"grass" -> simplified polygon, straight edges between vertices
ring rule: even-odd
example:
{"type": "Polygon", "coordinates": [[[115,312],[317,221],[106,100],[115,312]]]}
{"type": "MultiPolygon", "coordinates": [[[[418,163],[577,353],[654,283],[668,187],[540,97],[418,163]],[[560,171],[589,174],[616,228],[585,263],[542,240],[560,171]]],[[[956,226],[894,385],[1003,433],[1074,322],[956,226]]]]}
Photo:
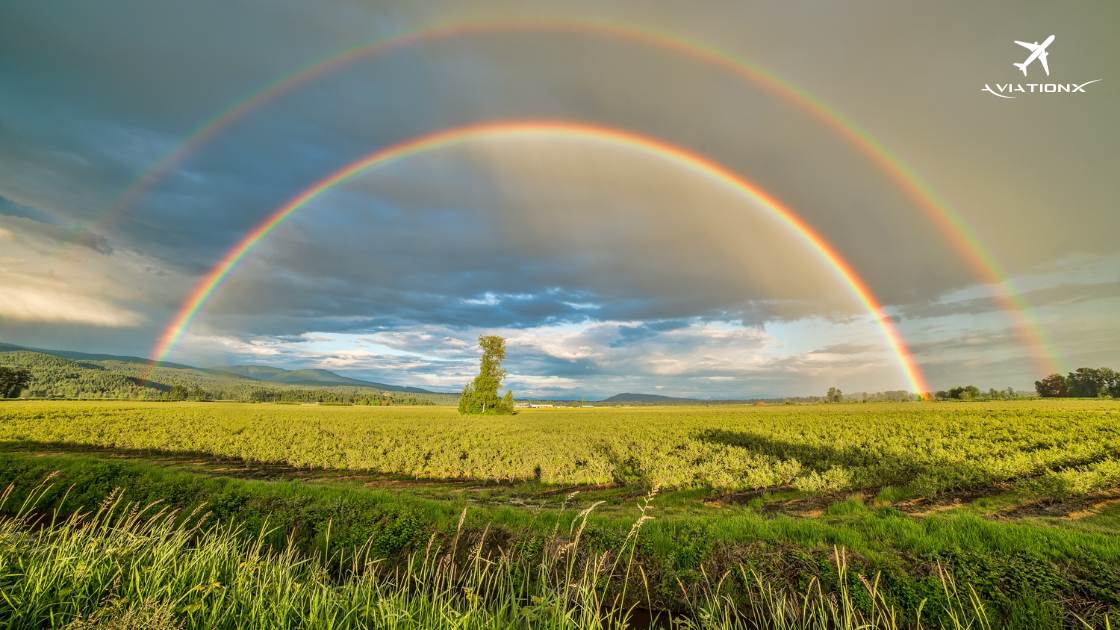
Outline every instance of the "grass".
{"type": "MultiPolygon", "coordinates": [[[[878,627],[964,627],[1079,627],[1078,616],[1097,627],[1120,611],[1120,504],[1116,503],[1119,405],[1111,400],[1007,403],[555,410],[469,419],[439,408],[40,402],[0,407],[0,482],[13,483],[7,516],[12,538],[68,546],[33,517],[57,518],[62,529],[86,530],[108,495],[118,503],[111,516],[157,502],[167,513],[105,528],[163,527],[189,533],[174,562],[213,542],[228,560],[250,558],[284,567],[293,583],[308,584],[304,569],[324,572],[322,598],[292,599],[289,626],[249,612],[267,604],[242,593],[216,627],[393,627],[451,627],[612,627],[632,605],[685,615],[675,623],[712,627],[748,627],[773,617],[772,627],[850,627],[873,620],[878,627]],[[434,547],[452,556],[457,581],[470,571],[489,571],[486,583],[440,582],[429,552],[434,547]],[[359,594],[392,604],[380,618],[353,603],[359,594]],[[560,579],[561,562],[574,561],[575,582],[560,579]],[[554,551],[575,542],[579,539],[570,558],[554,551]],[[577,598],[567,592],[573,582],[586,591],[577,598]],[[53,485],[31,493],[51,473],[53,485]],[[202,526],[185,516],[209,514],[202,526]]],[[[150,623],[204,627],[185,607],[219,594],[179,590],[197,577],[193,572],[153,595],[142,589],[93,607],[85,594],[44,626],[150,623]]],[[[15,594],[29,556],[0,546],[0,594],[15,594]]],[[[30,621],[13,622],[26,606],[10,599],[0,627],[38,627],[30,621]]],[[[44,596],[43,610],[58,610],[68,586],[44,596]]]]}
{"type": "MultiPolygon", "coordinates": [[[[307,557],[290,546],[275,549],[264,540],[265,533],[247,537],[236,527],[203,524],[205,516],[195,512],[182,517],[165,506],[123,502],[120,493],[109,494],[94,510],[48,524],[34,518],[30,509],[44,489],[40,488],[10,517],[0,519],[0,544],[2,548],[0,618],[8,628],[328,628],[335,630],[354,628],[626,628],[636,622],[635,609],[653,602],[644,569],[634,561],[634,550],[646,519],[644,508],[616,549],[594,553],[581,544],[594,506],[577,513],[563,528],[555,527],[538,552],[524,556],[511,549],[486,550],[486,531],[476,542],[465,535],[462,517],[449,546],[432,539],[390,570],[378,564],[366,544],[349,556],[325,550],[307,557]]],[[[663,621],[669,628],[897,628],[902,621],[893,605],[881,594],[879,576],[850,581],[845,551],[833,549],[833,584],[827,591],[815,580],[800,595],[781,591],[744,565],[710,577],[690,590],[681,584],[684,608],[663,621]]],[[[961,590],[947,573],[939,572],[941,615],[954,628],[990,628],[984,605],[973,590],[961,590]]]]}
{"type": "MultiPolygon", "coordinates": [[[[1048,602],[1062,620],[1073,614],[1099,620],[1120,601],[1120,538],[1113,534],[1056,528],[1032,523],[993,522],[970,514],[931,515],[917,520],[888,506],[869,507],[853,496],[830,506],[818,520],[765,515],[748,509],[713,516],[664,506],[674,493],[663,493],[650,503],[645,514],[657,517],[644,523],[628,551],[648,593],[641,604],[660,610],[689,611],[714,577],[741,570],[767,587],[790,597],[815,585],[834,596],[842,583],[835,578],[835,548],[843,548],[849,570],[842,580],[859,585],[858,576],[881,576],[878,597],[889,604],[900,622],[914,623],[925,599],[923,616],[931,624],[944,624],[941,571],[973,586],[993,622],[1003,624],[1036,602],[1048,602]]],[[[574,515],[595,506],[584,518],[580,546],[586,555],[617,554],[625,546],[644,499],[605,513],[604,491],[592,497],[556,495],[542,507],[500,506],[415,496],[412,492],[292,481],[270,482],[240,480],[101,456],[37,456],[9,452],[0,456],[0,478],[16,482],[12,501],[37,505],[41,516],[96,511],[105,497],[121,487],[117,500],[142,506],[154,503],[178,510],[168,523],[187,528],[192,522],[178,515],[209,512],[208,523],[241,526],[225,532],[245,544],[253,543],[304,558],[353,558],[363,553],[366,561],[400,569],[429,543],[455,549],[482,541],[483,554],[508,555],[512,571],[527,571],[561,532],[570,531],[574,515]],[[54,471],[53,485],[32,496],[28,490],[54,471]]],[[[1005,627],[1040,627],[1013,623],[1005,627]]]]}

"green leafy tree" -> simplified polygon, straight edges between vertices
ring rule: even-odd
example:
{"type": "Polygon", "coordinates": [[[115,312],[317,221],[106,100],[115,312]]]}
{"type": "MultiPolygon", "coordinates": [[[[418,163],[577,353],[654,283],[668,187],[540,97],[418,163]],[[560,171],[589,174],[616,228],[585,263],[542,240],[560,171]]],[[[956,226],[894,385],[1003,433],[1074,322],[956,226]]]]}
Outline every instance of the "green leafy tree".
{"type": "Polygon", "coordinates": [[[980,398],[981,394],[979,388],[973,385],[967,386],[960,386],[952,388],[948,392],[948,396],[953,399],[966,400],[975,400],[980,398]]]}
{"type": "Polygon", "coordinates": [[[506,377],[506,370],[501,367],[501,361],[505,359],[505,339],[497,335],[479,336],[479,345],[482,350],[479,374],[473,381],[464,388],[459,400],[459,412],[463,414],[506,413],[513,413],[513,392],[509,391],[500,399],[497,391],[506,377]]]}
{"type": "Polygon", "coordinates": [[[1070,372],[1066,378],[1067,386],[1070,396],[1076,397],[1093,398],[1099,397],[1102,392],[1106,390],[1106,386],[1105,379],[1102,375],[1101,370],[1085,367],[1077,368],[1076,372],[1070,372]]]}
{"type": "Polygon", "coordinates": [[[473,407],[475,402],[475,395],[473,383],[469,383],[465,387],[460,396],[458,406],[459,414],[481,413],[481,408],[476,412],[473,407]]]}
{"type": "Polygon", "coordinates": [[[837,403],[842,402],[843,398],[842,391],[838,388],[834,387],[830,387],[826,395],[826,401],[830,403],[837,403]]]}
{"type": "Polygon", "coordinates": [[[1106,367],[1102,367],[1099,371],[1102,380],[1104,384],[1104,392],[1114,398],[1120,398],[1120,373],[1106,367]]]}
{"type": "Polygon", "coordinates": [[[1056,372],[1041,380],[1035,382],[1035,387],[1036,391],[1040,397],[1069,397],[1069,392],[1066,379],[1056,372]]]}
{"type": "Polygon", "coordinates": [[[4,367],[0,367],[0,398],[17,398],[27,386],[31,379],[30,372],[26,369],[16,369],[4,367]]]}

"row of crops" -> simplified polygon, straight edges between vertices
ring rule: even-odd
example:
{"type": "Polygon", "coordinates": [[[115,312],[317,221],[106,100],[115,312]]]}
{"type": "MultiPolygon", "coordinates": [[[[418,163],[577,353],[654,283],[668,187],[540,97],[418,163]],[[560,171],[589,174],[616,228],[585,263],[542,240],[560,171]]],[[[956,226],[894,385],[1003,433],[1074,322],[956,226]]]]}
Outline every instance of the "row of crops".
{"type": "Polygon", "coordinates": [[[1120,484],[1120,403],[1109,400],[916,405],[647,408],[624,409],[530,410],[511,416],[463,417],[450,408],[398,408],[72,402],[11,402],[0,405],[0,439],[212,454],[303,467],[363,469],[433,478],[468,477],[495,480],[532,480],[568,484],[619,482],[626,484],[747,489],[790,484],[804,490],[843,490],[905,484],[926,493],[1028,478],[1049,477],[1087,491],[1120,484]]]}

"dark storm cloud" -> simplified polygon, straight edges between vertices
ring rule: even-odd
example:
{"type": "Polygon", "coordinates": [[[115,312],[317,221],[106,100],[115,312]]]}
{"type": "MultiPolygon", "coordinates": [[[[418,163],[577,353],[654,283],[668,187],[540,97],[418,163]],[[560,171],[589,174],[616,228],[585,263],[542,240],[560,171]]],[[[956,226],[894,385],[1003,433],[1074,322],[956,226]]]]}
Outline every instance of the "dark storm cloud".
{"type": "MultiPolygon", "coordinates": [[[[1071,304],[1120,297],[1120,282],[1103,282],[1087,284],[1066,283],[1046,288],[1023,292],[1019,296],[1026,303],[1036,308],[1051,305],[1071,304]]],[[[948,302],[908,305],[902,309],[905,318],[920,319],[958,315],[977,315],[1001,310],[1003,306],[992,297],[984,297],[948,302]]]]}
{"type": "MultiPolygon", "coordinates": [[[[921,271],[924,283],[935,281],[928,264],[897,265],[898,259],[915,258],[918,252],[883,233],[913,230],[906,213],[881,211],[905,202],[889,188],[866,186],[875,176],[861,161],[841,159],[850,149],[822,130],[806,130],[803,117],[751,88],[733,88],[768,124],[745,122],[732,114],[742,104],[733,99],[711,99],[711,91],[728,83],[722,73],[704,70],[696,80],[696,63],[659,52],[656,67],[639,63],[651,52],[609,42],[547,35],[526,51],[527,37],[506,36],[480,41],[432,42],[426,57],[405,52],[383,63],[379,59],[315,81],[303,90],[284,96],[206,147],[133,205],[117,236],[148,252],[155,241],[167,262],[197,271],[274,207],[322,175],[375,148],[433,129],[484,119],[553,116],[594,121],[654,135],[727,161],[810,215],[820,230],[842,240],[848,232],[876,240],[875,248],[847,247],[865,257],[864,273],[875,276],[882,260],[894,260],[893,274],[921,271]],[[732,123],[738,146],[727,146],[728,129],[665,130],[664,119],[719,119],[732,123]],[[793,184],[790,173],[812,170],[818,182],[812,188],[793,184]],[[848,230],[847,225],[869,212],[878,214],[870,229],[848,230]],[[680,91],[680,81],[695,81],[694,91],[680,91]],[[607,89],[614,95],[608,101],[599,96],[607,89]]],[[[180,20],[184,25],[157,44],[154,34],[135,29],[148,15],[141,13],[125,23],[105,24],[74,43],[61,32],[37,45],[73,55],[96,49],[74,70],[45,54],[39,73],[67,87],[64,104],[51,100],[62,117],[87,116],[86,146],[73,146],[83,134],[65,133],[66,152],[85,156],[89,164],[142,164],[175,136],[188,105],[170,102],[189,84],[191,102],[205,100],[196,93],[230,93],[232,84],[245,83],[261,48],[277,47],[287,23],[255,25],[244,55],[226,47],[247,28],[235,7],[222,29],[205,35],[218,43],[214,50],[199,50],[190,34],[206,22],[182,17],[176,8],[160,20],[180,20]],[[161,53],[139,65],[127,52],[156,47],[161,53]],[[102,75],[106,84],[86,85],[79,77],[102,75]],[[220,60],[225,54],[238,60],[228,69],[220,60]]],[[[895,287],[917,286],[917,274],[908,282],[880,282],[880,292],[895,300],[895,287]]],[[[302,34],[294,48],[313,49],[323,45],[302,34]]],[[[953,266],[941,264],[935,271],[944,283],[953,266]]],[[[19,76],[32,82],[29,58],[19,76]]],[[[327,16],[327,30],[341,27],[327,16]]],[[[88,178],[106,177],[93,171],[88,178]]]]}
{"type": "Polygon", "coordinates": [[[57,219],[49,214],[29,206],[20,204],[0,196],[0,214],[16,217],[20,217],[30,219],[37,222],[52,225],[57,225],[57,219]]]}
{"type": "Polygon", "coordinates": [[[86,248],[101,254],[112,254],[114,250],[109,240],[100,234],[92,231],[82,233],[73,226],[62,225],[54,218],[34,208],[14,203],[0,197],[0,215],[12,218],[3,222],[19,233],[18,239],[41,251],[54,253],[68,251],[75,246],[86,248]]]}
{"type": "Polygon", "coordinates": [[[611,348],[621,347],[654,337],[663,332],[681,329],[689,324],[685,321],[657,321],[620,327],[618,333],[619,338],[609,344],[611,348]]]}
{"type": "Polygon", "coordinates": [[[972,331],[967,334],[945,339],[929,342],[912,343],[908,346],[912,354],[917,355],[936,353],[944,354],[954,351],[966,350],[969,354],[982,355],[986,349],[1016,347],[1022,343],[1022,335],[1012,330],[983,330],[981,331],[972,331]]]}

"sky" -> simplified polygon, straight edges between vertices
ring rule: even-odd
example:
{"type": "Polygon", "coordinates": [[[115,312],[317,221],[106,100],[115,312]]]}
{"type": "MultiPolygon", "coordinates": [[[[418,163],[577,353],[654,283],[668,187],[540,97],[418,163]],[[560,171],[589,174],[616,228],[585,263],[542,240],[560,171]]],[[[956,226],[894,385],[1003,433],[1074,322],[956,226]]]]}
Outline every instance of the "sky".
{"type": "Polygon", "coordinates": [[[594,399],[624,392],[719,399],[919,388],[903,367],[910,365],[931,392],[959,385],[1030,390],[1035,379],[1084,366],[1120,366],[1120,149],[1119,4],[1106,1],[1066,4],[1043,2],[543,2],[208,1],[177,3],[108,0],[0,3],[0,341],[26,346],[162,358],[202,366],[258,364],[329,369],[351,377],[456,392],[477,372],[479,334],[506,337],[508,384],[518,396],[594,399]],[[161,339],[207,274],[265,220],[317,182],[363,158],[432,134],[511,121],[547,121],[626,133],[695,156],[762,191],[819,236],[881,308],[871,310],[809,238],[727,179],[638,145],[547,131],[477,137],[411,154],[359,173],[308,201],[248,249],[162,357],[161,339]],[[281,80],[353,46],[413,34],[286,82],[281,80]],[[1049,75],[1037,60],[1018,70],[1031,51],[1014,43],[1045,41],[1049,75]],[[883,327],[897,331],[901,352],[893,349],[883,327]]]}

